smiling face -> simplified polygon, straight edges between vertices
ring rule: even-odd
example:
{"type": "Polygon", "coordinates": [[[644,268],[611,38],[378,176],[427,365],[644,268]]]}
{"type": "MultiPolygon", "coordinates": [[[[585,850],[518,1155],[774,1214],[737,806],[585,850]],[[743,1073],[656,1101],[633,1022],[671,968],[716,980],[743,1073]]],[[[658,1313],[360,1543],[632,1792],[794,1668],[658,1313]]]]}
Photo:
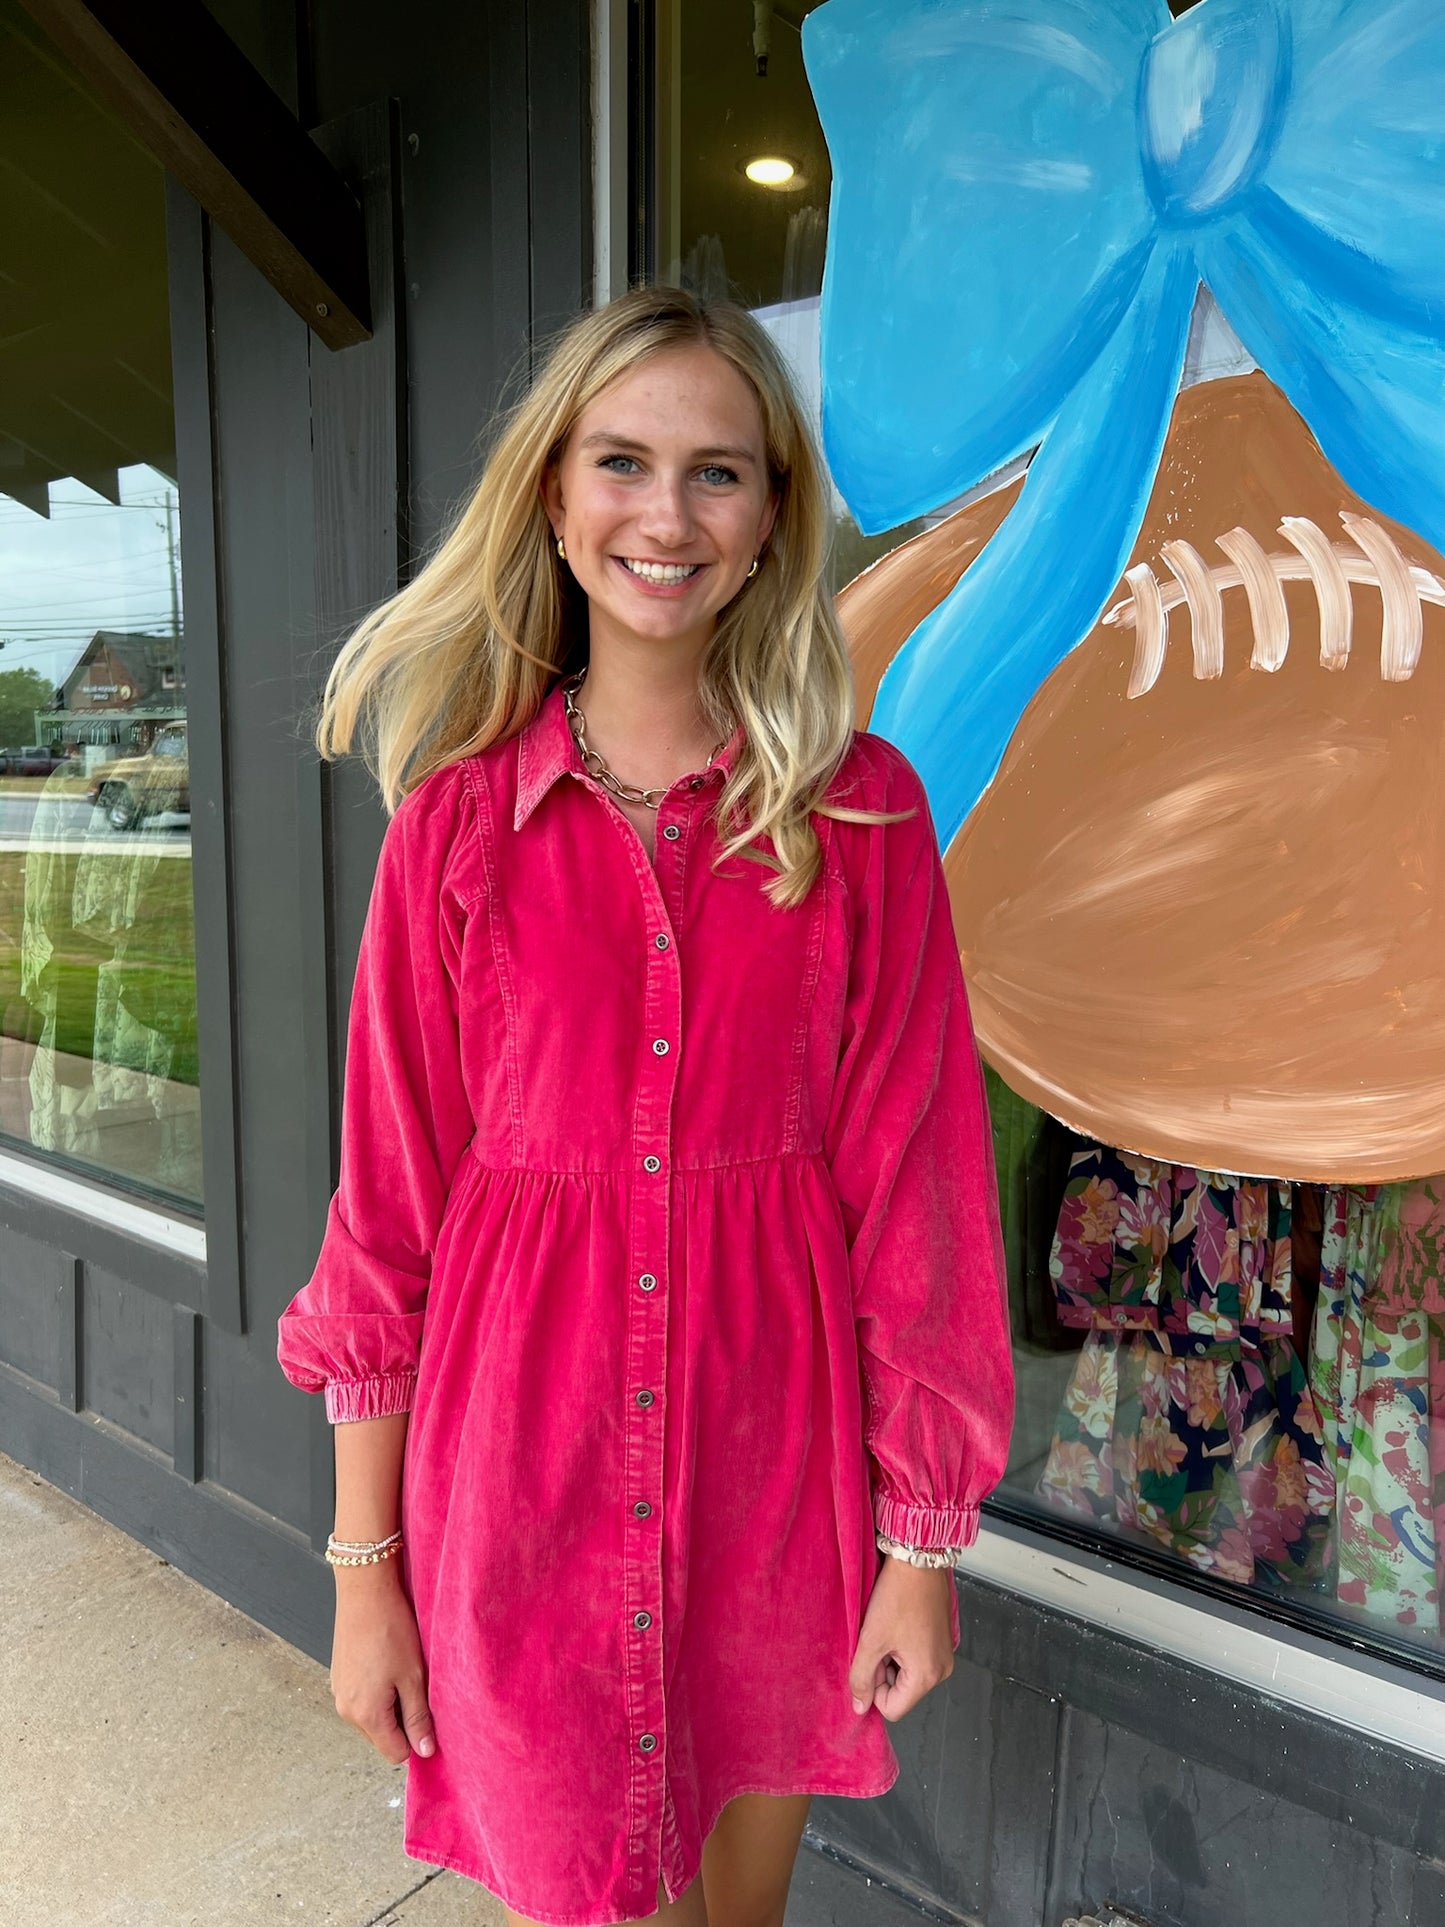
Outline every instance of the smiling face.
{"type": "Polygon", "coordinates": [[[700,655],[721,611],[739,592],[772,530],[778,506],[769,475],[761,410],[751,385],[723,356],[703,344],[662,350],[604,389],[575,421],[559,462],[543,481],[543,496],[554,533],[565,540],[567,564],[589,599],[592,642],[615,640],[695,648],[700,655]]]}

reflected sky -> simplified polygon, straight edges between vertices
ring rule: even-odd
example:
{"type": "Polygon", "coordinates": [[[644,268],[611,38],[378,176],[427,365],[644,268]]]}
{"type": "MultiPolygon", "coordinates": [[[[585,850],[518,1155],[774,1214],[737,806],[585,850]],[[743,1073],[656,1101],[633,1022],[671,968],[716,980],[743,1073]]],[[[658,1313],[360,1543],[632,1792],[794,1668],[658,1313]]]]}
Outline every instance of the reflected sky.
{"type": "Polygon", "coordinates": [[[67,479],[51,484],[48,520],[0,493],[0,671],[30,667],[58,685],[98,629],[163,636],[172,633],[171,543],[167,530],[167,500],[172,504],[171,526],[177,527],[175,486],[153,468],[139,464],[119,471],[120,504],[113,504],[78,481],[67,479]]]}

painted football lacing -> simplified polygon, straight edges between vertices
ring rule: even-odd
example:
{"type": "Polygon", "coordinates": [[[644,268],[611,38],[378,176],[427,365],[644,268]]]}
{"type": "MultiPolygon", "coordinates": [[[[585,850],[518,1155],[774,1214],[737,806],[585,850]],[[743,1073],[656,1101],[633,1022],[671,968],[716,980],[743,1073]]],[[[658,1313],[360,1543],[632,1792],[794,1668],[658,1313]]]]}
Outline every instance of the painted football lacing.
{"type": "Polygon", "coordinates": [[[1418,665],[1423,639],[1423,604],[1445,605],[1445,585],[1426,568],[1411,565],[1387,530],[1372,519],[1342,510],[1340,520],[1353,543],[1331,543],[1318,525],[1305,517],[1285,517],[1277,529],[1292,551],[1270,555],[1247,530],[1237,526],[1215,540],[1229,563],[1211,568],[1191,543],[1175,539],[1162,544],[1159,556],[1173,579],[1163,582],[1146,563],[1125,572],[1131,595],[1106,610],[1101,622],[1138,631],[1128,697],[1144,696],[1155,684],[1166,660],[1170,611],[1184,605],[1190,614],[1195,677],[1204,681],[1224,675],[1224,591],[1244,589],[1254,637],[1250,668],[1272,673],[1282,666],[1289,648],[1289,620],[1282,584],[1291,581],[1311,582],[1318,603],[1322,667],[1342,671],[1350,659],[1353,623],[1352,584],[1376,589],[1382,594],[1381,678],[1393,682],[1409,680],[1418,665]]]}

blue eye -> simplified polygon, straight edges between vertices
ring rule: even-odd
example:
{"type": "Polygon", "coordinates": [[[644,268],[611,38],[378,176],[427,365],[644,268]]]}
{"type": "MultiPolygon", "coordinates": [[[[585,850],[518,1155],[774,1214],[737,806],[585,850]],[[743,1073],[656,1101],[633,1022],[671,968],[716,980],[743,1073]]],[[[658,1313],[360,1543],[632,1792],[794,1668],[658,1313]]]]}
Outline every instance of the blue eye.
{"type": "Polygon", "coordinates": [[[738,482],[737,472],[720,464],[710,464],[701,471],[703,477],[712,487],[738,482]]]}
{"type": "Polygon", "coordinates": [[[632,457],[618,454],[601,458],[597,464],[599,468],[616,472],[620,472],[615,465],[621,464],[634,469],[637,465],[632,457]]]}

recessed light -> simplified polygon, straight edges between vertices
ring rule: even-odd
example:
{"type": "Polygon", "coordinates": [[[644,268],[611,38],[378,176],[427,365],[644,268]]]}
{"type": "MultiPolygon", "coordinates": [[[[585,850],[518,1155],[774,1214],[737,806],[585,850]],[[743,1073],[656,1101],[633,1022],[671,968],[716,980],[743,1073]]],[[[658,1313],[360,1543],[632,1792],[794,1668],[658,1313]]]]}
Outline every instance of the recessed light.
{"type": "Polygon", "coordinates": [[[743,170],[747,178],[756,184],[774,188],[787,187],[796,181],[798,171],[794,163],[781,156],[760,156],[747,162],[743,170]]]}

